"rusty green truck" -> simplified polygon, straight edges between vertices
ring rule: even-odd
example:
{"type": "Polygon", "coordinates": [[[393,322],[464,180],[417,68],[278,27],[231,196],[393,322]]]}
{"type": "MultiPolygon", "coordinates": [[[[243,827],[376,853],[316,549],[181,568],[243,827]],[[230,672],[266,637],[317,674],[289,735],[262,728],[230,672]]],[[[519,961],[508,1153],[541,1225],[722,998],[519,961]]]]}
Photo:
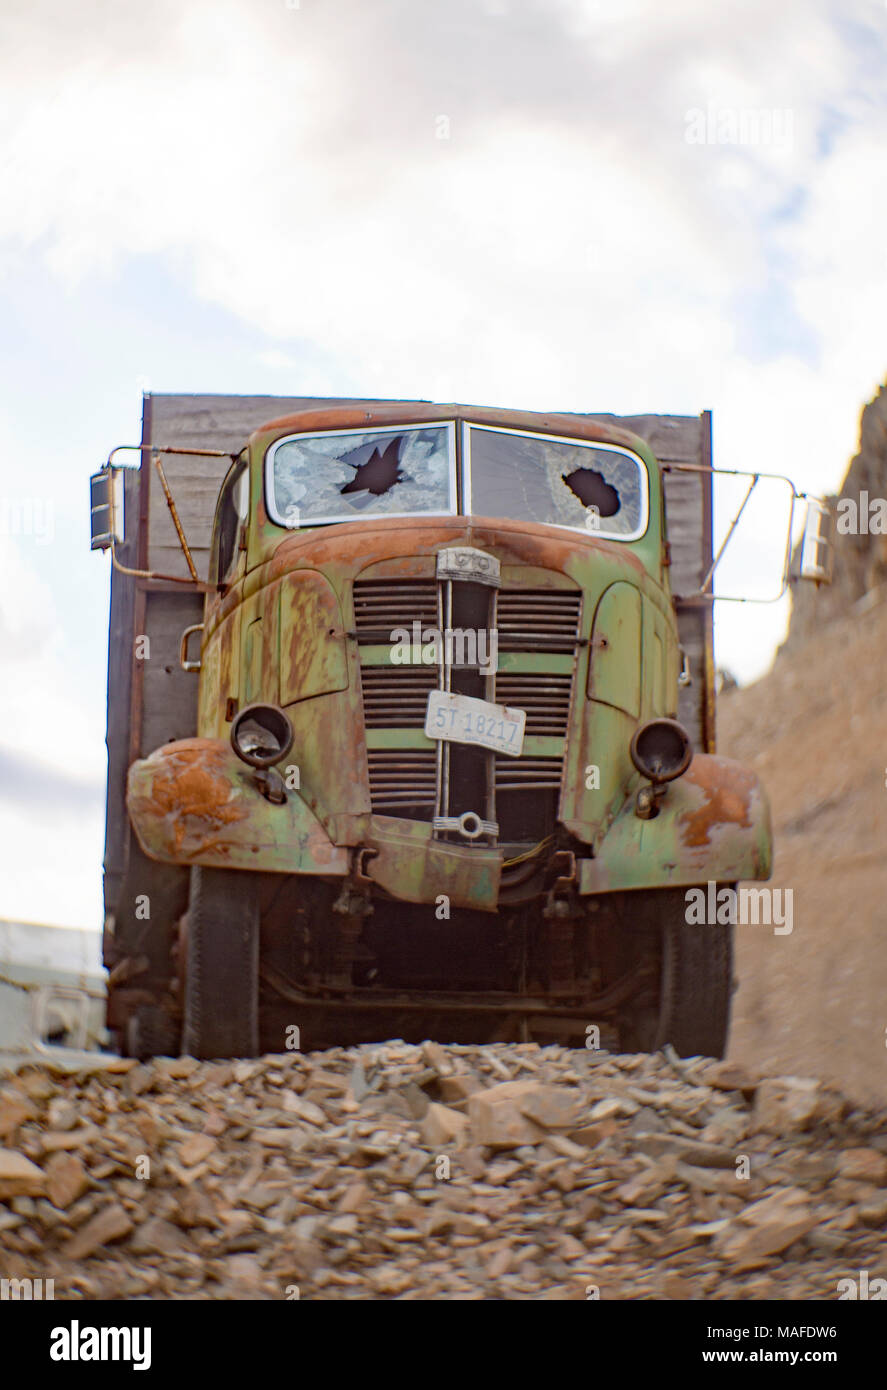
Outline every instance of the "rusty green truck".
{"type": "Polygon", "coordinates": [[[753,771],[715,753],[710,417],[611,417],[388,401],[146,396],[138,468],[107,467],[94,479],[93,543],[114,551],[109,679],[105,961],[110,973],[107,1023],[122,1050],[140,1056],[183,1049],[200,1057],[236,1055],[386,1038],[587,1040],[594,1029],[613,1048],[724,1054],[732,987],[732,926],[687,923],[686,889],[769,877],[772,850],[766,797],[753,771]]]}

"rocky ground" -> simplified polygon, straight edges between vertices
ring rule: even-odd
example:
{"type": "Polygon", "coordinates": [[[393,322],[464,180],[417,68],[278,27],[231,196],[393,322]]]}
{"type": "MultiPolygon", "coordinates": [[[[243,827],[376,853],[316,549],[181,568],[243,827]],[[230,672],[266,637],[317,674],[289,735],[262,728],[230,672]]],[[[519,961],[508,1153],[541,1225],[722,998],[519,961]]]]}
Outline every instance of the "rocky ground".
{"type": "Polygon", "coordinates": [[[480,1047],[393,1044],[229,1063],[163,1059],[147,1065],[120,1060],[93,1074],[65,1075],[34,1066],[0,1079],[0,1276],[54,1279],[55,1298],[743,1299],[835,1299],[841,1278],[887,1277],[882,1235],[887,1217],[887,1124],[826,1083],[794,1078],[758,1078],[735,1063],[512,1045],[480,1047]]]}

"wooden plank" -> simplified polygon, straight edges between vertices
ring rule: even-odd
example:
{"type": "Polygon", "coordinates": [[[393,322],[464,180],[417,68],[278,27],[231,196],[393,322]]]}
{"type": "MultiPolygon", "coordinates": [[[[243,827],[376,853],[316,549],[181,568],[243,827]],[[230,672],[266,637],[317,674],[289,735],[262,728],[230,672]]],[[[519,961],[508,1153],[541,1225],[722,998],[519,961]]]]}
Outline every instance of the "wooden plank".
{"type": "MultiPolygon", "coordinates": [[[[126,867],[129,829],[125,805],[125,788],[129,759],[129,740],[135,600],[135,579],[111,567],[108,655],[106,731],[107,765],[105,843],[103,866],[103,891],[105,916],[111,916],[115,912],[126,867]]],[[[125,540],[117,547],[120,563],[135,568],[138,557],[138,470],[129,469],[124,472],[124,513],[126,529],[125,540]]]]}
{"type": "Polygon", "coordinates": [[[181,634],[186,627],[203,621],[204,596],[183,588],[181,593],[147,593],[145,626],[150,642],[150,658],[144,662],[144,710],[142,722],[140,756],[144,757],[165,743],[197,734],[198,675],[182,671],[179,660],[181,634]]]}
{"type": "MultiPolygon", "coordinates": [[[[704,611],[705,683],[704,744],[706,751],[714,753],[716,749],[716,683],[714,641],[714,604],[709,604],[704,611]]],[[[704,548],[703,565],[707,576],[713,560],[713,478],[709,473],[704,479],[702,539],[704,548]]],[[[712,468],[712,418],[710,410],[702,413],[701,463],[707,468],[712,468]]]]}

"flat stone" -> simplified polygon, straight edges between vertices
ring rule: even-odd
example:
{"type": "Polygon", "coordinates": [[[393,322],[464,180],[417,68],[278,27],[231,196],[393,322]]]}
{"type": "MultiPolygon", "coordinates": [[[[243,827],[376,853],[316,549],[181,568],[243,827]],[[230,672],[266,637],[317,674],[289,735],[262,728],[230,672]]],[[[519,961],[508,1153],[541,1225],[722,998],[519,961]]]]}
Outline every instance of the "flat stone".
{"type": "Polygon", "coordinates": [[[188,1056],[171,1058],[159,1058],[155,1060],[155,1067],[161,1075],[174,1079],[186,1079],[193,1075],[201,1065],[198,1059],[188,1056]]]}
{"type": "Polygon", "coordinates": [[[440,1101],[445,1104],[467,1102],[470,1096],[483,1088],[483,1084],[477,1076],[462,1073],[449,1076],[441,1076],[437,1083],[438,1093],[440,1101]]]}
{"type": "Polygon", "coordinates": [[[738,1270],[755,1267],[761,1260],[785,1250],[796,1241],[807,1235],[818,1224],[818,1218],[804,1192],[799,1189],[786,1188],[778,1190],[767,1197],[746,1207],[715,1240],[715,1247],[721,1258],[734,1264],[738,1270]]]}
{"type": "Polygon", "coordinates": [[[133,1255],[158,1255],[165,1256],[178,1254],[192,1248],[181,1230],[171,1223],[158,1217],[152,1217],[138,1226],[129,1243],[128,1248],[133,1255]]]}
{"type": "Polygon", "coordinates": [[[337,1216],[327,1223],[325,1229],[327,1233],[334,1235],[348,1237],[356,1235],[359,1228],[359,1223],[357,1215],[353,1213],[346,1213],[337,1216]]]}
{"type": "MultiPolygon", "coordinates": [[[[518,1099],[518,1104],[522,1114],[545,1129],[568,1129],[576,1123],[581,1104],[581,1095],[576,1091],[568,1088],[536,1084],[534,1088],[518,1099]]],[[[525,1083],[515,1082],[516,1086],[525,1083]]]]}
{"type": "Polygon", "coordinates": [[[837,1172],[840,1177],[848,1180],[871,1183],[880,1186],[887,1183],[887,1157],[877,1150],[869,1148],[854,1148],[845,1150],[839,1156],[837,1172]]]}
{"type": "Polygon", "coordinates": [[[422,1142],[433,1149],[455,1143],[459,1144],[466,1136],[469,1126],[468,1118],[446,1106],[432,1102],[428,1107],[419,1127],[422,1142]]]}
{"type": "Polygon", "coordinates": [[[63,1253],[67,1259],[79,1260],[87,1257],[103,1246],[121,1240],[133,1230],[133,1223],[124,1208],[117,1202],[103,1209],[80,1229],[64,1247],[63,1253]]]}
{"type": "Polygon", "coordinates": [[[24,1155],[14,1150],[0,1149],[0,1200],[21,1195],[43,1195],[46,1183],[46,1177],[43,1171],[24,1155]]]}
{"type": "Polygon", "coordinates": [[[326,1115],[319,1105],[305,1099],[290,1091],[284,1098],[284,1109],[298,1118],[318,1127],[324,1126],[328,1123],[326,1115]]]}
{"type": "Polygon", "coordinates": [[[422,1057],[426,1064],[440,1077],[450,1076],[454,1070],[454,1066],[445,1049],[436,1043],[427,1041],[422,1046],[422,1057]]]}
{"type": "Polygon", "coordinates": [[[372,1202],[373,1194],[369,1186],[360,1180],[349,1185],[339,1200],[336,1209],[340,1214],[357,1213],[368,1209],[372,1202]]]}
{"type": "Polygon", "coordinates": [[[755,1125],[759,1130],[782,1136],[803,1132],[819,1121],[831,1121],[840,1118],[841,1106],[839,1100],[816,1079],[785,1076],[761,1081],[757,1089],[753,1113],[755,1125]]]}
{"type": "Polygon", "coordinates": [[[539,1142],[545,1135],[545,1129],[524,1113],[524,1106],[538,1098],[541,1087],[537,1081],[509,1081],[475,1093],[469,1097],[468,1112],[473,1138],[477,1143],[494,1147],[515,1147],[539,1142]]]}
{"type": "Polygon", "coordinates": [[[865,1200],[858,1205],[857,1212],[860,1221],[865,1225],[879,1229],[883,1229],[887,1224],[887,1192],[865,1200]]]}
{"type": "Polygon", "coordinates": [[[96,1143],[102,1135],[100,1131],[95,1125],[85,1125],[71,1131],[49,1131],[43,1134],[41,1138],[42,1153],[47,1154],[62,1150],[68,1150],[85,1147],[96,1143]]]}
{"type": "Polygon", "coordinates": [[[589,1113],[588,1118],[592,1123],[613,1118],[622,1114],[630,1115],[636,1113],[638,1108],[635,1102],[631,1110],[625,1108],[625,1103],[621,1098],[609,1097],[601,1100],[594,1105],[589,1113]]]}
{"type": "Polygon", "coordinates": [[[759,1083],[749,1070],[737,1062],[729,1061],[717,1061],[707,1068],[704,1074],[706,1084],[717,1089],[727,1091],[740,1091],[748,1095],[753,1094],[759,1083]]]}
{"type": "Polygon", "coordinates": [[[585,1125],[569,1130],[567,1136],[571,1141],[585,1148],[593,1149],[608,1138],[619,1132],[620,1126],[615,1120],[609,1119],[598,1123],[585,1125]]]}
{"type": "Polygon", "coordinates": [[[73,1153],[60,1151],[51,1156],[46,1166],[46,1195],[55,1208],[65,1209],[82,1196],[90,1187],[90,1177],[81,1159],[73,1153]]]}
{"type": "Polygon", "coordinates": [[[202,1162],[217,1148],[217,1142],[212,1136],[205,1134],[194,1135],[179,1146],[178,1152],[182,1163],[187,1167],[193,1167],[202,1162]]]}
{"type": "Polygon", "coordinates": [[[12,1136],[20,1125],[36,1117],[37,1113],[36,1107],[27,1100],[0,1097],[0,1139],[6,1139],[12,1136]]]}
{"type": "Polygon", "coordinates": [[[71,1101],[64,1097],[56,1097],[49,1104],[47,1116],[47,1121],[49,1128],[63,1132],[71,1131],[76,1127],[79,1121],[79,1116],[77,1108],[71,1101]]]}
{"type": "Polygon", "coordinates": [[[692,1166],[728,1169],[736,1169],[736,1155],[734,1151],[719,1145],[710,1144],[683,1137],[679,1135],[655,1133],[635,1136],[634,1147],[640,1152],[652,1157],[672,1155],[680,1161],[692,1166]]]}

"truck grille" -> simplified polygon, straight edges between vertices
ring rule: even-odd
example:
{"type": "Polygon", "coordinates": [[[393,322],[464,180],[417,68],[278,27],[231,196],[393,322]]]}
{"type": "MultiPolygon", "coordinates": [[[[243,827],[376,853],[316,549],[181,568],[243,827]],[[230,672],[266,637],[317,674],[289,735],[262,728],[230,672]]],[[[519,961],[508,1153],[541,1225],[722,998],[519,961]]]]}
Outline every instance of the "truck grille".
{"type": "MultiPolygon", "coordinates": [[[[366,648],[391,645],[391,633],[400,627],[412,635],[415,621],[423,627],[440,627],[440,598],[437,580],[373,579],[354,583],[355,632],[362,651],[361,677],[364,719],[367,732],[370,794],[373,812],[423,820],[432,819],[438,797],[438,750],[409,747],[415,732],[423,730],[428,694],[441,683],[438,666],[374,664],[374,655],[366,648]],[[402,747],[386,746],[398,730],[404,733],[402,747]],[[388,730],[385,747],[375,746],[374,735],[388,730]]],[[[531,589],[504,589],[497,591],[495,613],[499,652],[575,654],[582,597],[578,591],[531,589]]],[[[523,709],[527,712],[526,736],[565,739],[572,695],[573,672],[520,671],[508,670],[495,674],[495,701],[523,709]]],[[[559,791],[564,756],[539,756],[530,750],[518,759],[492,756],[494,792],[522,794],[559,791]]]]}
{"type": "Polygon", "coordinates": [[[390,728],[424,728],[428,694],[439,684],[439,672],[437,666],[408,667],[404,666],[364,667],[361,673],[365,725],[367,729],[390,728]]]}
{"type": "Polygon", "coordinates": [[[355,582],[354,590],[355,629],[360,643],[389,643],[392,630],[404,626],[411,630],[413,621],[418,620],[425,626],[438,626],[438,594],[436,580],[370,580],[355,582]]]}
{"type": "Polygon", "coordinates": [[[526,710],[526,734],[565,736],[572,689],[572,675],[508,673],[498,672],[495,681],[495,696],[498,703],[526,710]]]}
{"type": "Polygon", "coordinates": [[[436,750],[369,750],[368,752],[369,772],[373,812],[380,814],[402,816],[411,819],[430,819],[436,803],[436,750]],[[409,814],[418,809],[428,813],[420,815],[409,814]]]}
{"type": "Polygon", "coordinates": [[[574,649],[577,635],[581,596],[577,591],[552,590],[501,590],[497,599],[496,622],[500,651],[522,650],[569,651],[574,649]]]}
{"type": "Polygon", "coordinates": [[[560,790],[562,767],[562,758],[512,758],[495,756],[495,788],[497,792],[532,790],[560,790]]]}

